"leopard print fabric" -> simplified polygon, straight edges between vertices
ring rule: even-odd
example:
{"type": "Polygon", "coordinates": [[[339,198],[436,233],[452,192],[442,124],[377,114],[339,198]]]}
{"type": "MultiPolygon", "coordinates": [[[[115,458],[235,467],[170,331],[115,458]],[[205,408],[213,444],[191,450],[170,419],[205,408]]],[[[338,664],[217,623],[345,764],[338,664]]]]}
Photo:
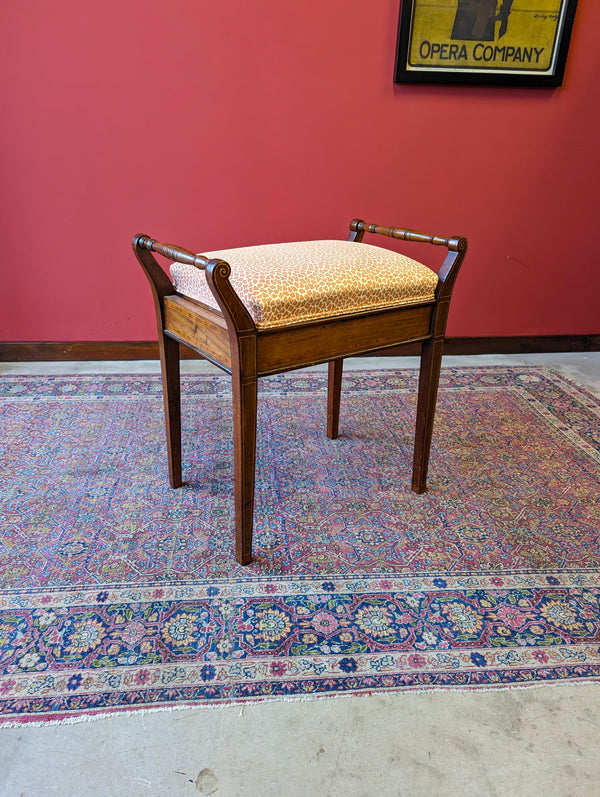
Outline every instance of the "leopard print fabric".
{"type": "MultiPolygon", "coordinates": [[[[326,240],[254,246],[203,253],[204,257],[224,259],[231,267],[230,283],[259,329],[273,328],[342,315],[433,300],[438,281],[437,275],[427,267],[403,255],[373,245],[344,241],[326,240]]],[[[171,273],[177,292],[218,310],[218,305],[206,282],[205,274],[192,266],[175,263],[171,265],[171,273]]]]}

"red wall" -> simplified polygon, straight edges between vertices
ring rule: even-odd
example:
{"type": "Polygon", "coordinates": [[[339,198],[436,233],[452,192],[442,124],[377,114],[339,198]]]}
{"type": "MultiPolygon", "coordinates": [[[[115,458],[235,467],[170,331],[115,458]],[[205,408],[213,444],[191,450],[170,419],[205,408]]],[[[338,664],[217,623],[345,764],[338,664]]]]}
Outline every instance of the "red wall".
{"type": "Polygon", "coordinates": [[[149,291],[130,249],[130,238],[138,231],[197,250],[314,237],[344,237],[352,216],[444,234],[466,234],[471,248],[457,284],[448,333],[455,336],[598,333],[598,215],[600,102],[600,4],[580,0],[563,87],[557,90],[418,86],[395,86],[392,81],[399,0],[286,0],[102,0],[101,4],[68,0],[18,0],[3,9],[1,153],[5,184],[0,215],[5,290],[0,323],[0,341],[141,340],[156,338],[149,291]]]}

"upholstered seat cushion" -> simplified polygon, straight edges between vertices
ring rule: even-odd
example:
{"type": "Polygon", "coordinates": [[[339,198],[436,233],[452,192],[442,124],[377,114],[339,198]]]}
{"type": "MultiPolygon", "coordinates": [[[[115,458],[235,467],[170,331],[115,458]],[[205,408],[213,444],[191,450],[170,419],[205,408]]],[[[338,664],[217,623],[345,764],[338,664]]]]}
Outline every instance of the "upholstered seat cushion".
{"type": "MultiPolygon", "coordinates": [[[[437,275],[427,267],[401,254],[368,244],[344,241],[327,240],[263,245],[201,253],[206,257],[223,259],[231,265],[230,282],[259,329],[272,328],[342,315],[433,300],[438,281],[437,275]]],[[[174,263],[170,269],[177,292],[217,309],[218,305],[207,284],[204,272],[192,266],[174,263]]]]}

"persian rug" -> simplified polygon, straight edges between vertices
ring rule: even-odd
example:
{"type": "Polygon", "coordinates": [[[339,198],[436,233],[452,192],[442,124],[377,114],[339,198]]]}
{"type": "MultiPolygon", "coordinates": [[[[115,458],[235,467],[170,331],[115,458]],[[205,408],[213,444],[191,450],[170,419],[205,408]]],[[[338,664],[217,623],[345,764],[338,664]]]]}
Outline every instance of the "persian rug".
{"type": "Polygon", "coordinates": [[[545,368],[491,368],[443,369],[426,496],[409,491],[417,378],[416,370],[345,373],[339,440],[326,438],[326,373],[304,370],[260,382],[255,516],[254,563],[245,569],[234,559],[232,438],[229,378],[225,376],[183,376],[184,488],[173,492],[167,482],[160,379],[156,376],[6,376],[1,379],[0,660],[0,725],[65,720],[126,710],[416,689],[497,687],[598,679],[600,672],[600,400],[545,368]]]}

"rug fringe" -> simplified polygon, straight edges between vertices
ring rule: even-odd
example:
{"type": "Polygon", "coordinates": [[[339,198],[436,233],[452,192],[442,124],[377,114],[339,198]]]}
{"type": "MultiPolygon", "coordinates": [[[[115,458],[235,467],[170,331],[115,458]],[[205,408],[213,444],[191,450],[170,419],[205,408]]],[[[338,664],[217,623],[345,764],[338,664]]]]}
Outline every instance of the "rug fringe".
{"type": "Polygon", "coordinates": [[[184,711],[198,711],[239,708],[241,717],[249,704],[270,703],[315,702],[324,700],[365,699],[382,696],[397,696],[433,694],[438,692],[465,694],[531,690],[543,688],[576,688],[593,684],[599,686],[600,680],[584,678],[565,681],[538,681],[525,684],[509,683],[493,685],[477,685],[468,687],[450,686],[413,687],[393,690],[377,689],[359,693],[330,693],[303,695],[249,697],[210,703],[179,703],[167,706],[159,706],[143,708],[123,709],[116,708],[112,710],[78,714],[72,716],[39,720],[16,719],[0,723],[0,730],[14,728],[71,725],[119,717],[130,717],[161,713],[184,711]]]}

